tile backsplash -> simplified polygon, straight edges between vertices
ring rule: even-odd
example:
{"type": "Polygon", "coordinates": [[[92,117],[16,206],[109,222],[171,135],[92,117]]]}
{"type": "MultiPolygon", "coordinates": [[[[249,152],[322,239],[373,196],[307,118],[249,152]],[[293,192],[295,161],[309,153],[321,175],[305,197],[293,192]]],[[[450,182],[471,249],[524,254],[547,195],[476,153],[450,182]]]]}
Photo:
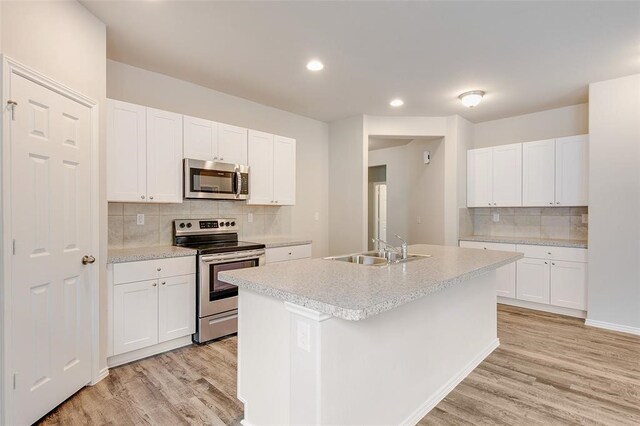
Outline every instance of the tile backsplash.
{"type": "Polygon", "coordinates": [[[291,214],[292,206],[258,206],[248,205],[243,201],[186,200],[180,204],[122,203],[108,203],[108,248],[123,248],[172,244],[174,219],[223,218],[235,218],[240,227],[239,236],[283,235],[291,233],[291,214]],[[144,225],[137,225],[137,214],[144,214],[144,225]],[[252,223],[248,221],[250,212],[253,217],[252,223]]]}
{"type": "Polygon", "coordinates": [[[540,238],[561,239],[571,239],[586,240],[588,236],[588,225],[582,223],[582,215],[588,215],[588,207],[560,207],[546,208],[516,207],[514,208],[461,208],[459,214],[459,230],[461,237],[474,235],[480,236],[540,238]],[[494,223],[494,213],[498,214],[498,221],[494,223]]]}

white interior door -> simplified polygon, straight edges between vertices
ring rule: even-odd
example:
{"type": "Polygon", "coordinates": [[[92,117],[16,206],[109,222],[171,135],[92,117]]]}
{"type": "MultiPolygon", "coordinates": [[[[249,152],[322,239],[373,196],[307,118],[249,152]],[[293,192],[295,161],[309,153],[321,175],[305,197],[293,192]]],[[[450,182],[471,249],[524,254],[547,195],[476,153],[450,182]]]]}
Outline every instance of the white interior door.
{"type": "MultiPolygon", "coordinates": [[[[381,240],[387,240],[387,188],[386,184],[375,184],[375,199],[374,206],[375,228],[375,237],[381,240]]],[[[373,246],[378,250],[379,245],[377,241],[373,246]]]]}
{"type": "Polygon", "coordinates": [[[8,349],[11,367],[15,385],[10,400],[9,424],[31,424],[91,381],[91,288],[90,267],[82,264],[82,256],[90,253],[91,235],[91,112],[89,108],[12,72],[10,79],[10,96],[17,104],[14,120],[10,121],[11,165],[11,233],[15,243],[15,251],[11,264],[11,314],[8,349]]]}

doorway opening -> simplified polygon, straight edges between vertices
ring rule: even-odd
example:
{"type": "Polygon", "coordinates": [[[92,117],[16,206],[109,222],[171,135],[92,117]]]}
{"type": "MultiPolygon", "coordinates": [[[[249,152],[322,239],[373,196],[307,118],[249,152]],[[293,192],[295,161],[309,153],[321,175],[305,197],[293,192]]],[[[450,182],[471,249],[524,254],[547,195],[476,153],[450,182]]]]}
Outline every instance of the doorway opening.
{"type": "Polygon", "coordinates": [[[386,172],[386,165],[368,167],[368,174],[369,202],[368,211],[368,230],[369,228],[368,249],[371,250],[378,249],[378,243],[371,241],[374,239],[387,240],[387,195],[386,172]]]}

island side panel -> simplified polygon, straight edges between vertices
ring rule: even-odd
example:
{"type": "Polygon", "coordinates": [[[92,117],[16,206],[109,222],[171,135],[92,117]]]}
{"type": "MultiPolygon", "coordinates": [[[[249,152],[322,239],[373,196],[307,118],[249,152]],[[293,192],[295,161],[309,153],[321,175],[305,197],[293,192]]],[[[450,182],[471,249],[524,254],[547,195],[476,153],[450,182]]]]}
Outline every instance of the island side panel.
{"type": "MultiPolygon", "coordinates": [[[[317,376],[320,381],[320,424],[360,425],[365,424],[415,424],[442,399],[487,356],[498,346],[495,282],[495,270],[480,277],[464,282],[397,308],[361,321],[353,322],[335,318],[321,323],[320,349],[321,363],[317,376]]],[[[309,424],[318,424],[310,419],[309,424]]]]}
{"type": "Polygon", "coordinates": [[[290,383],[289,313],[285,308],[284,302],[245,289],[239,288],[238,340],[238,399],[244,403],[244,426],[263,425],[289,425],[290,383]]]}

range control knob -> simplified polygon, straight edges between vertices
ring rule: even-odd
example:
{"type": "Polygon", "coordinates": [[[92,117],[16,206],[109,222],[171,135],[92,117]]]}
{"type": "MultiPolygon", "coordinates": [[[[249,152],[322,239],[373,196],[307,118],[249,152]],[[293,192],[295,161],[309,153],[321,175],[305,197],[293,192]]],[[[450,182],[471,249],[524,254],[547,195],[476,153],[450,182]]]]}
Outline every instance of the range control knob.
{"type": "Polygon", "coordinates": [[[181,228],[185,228],[185,223],[180,223],[179,226],[181,228]]]}
{"type": "Polygon", "coordinates": [[[225,225],[225,223],[224,222],[220,222],[219,225],[220,227],[224,227],[225,225]]]}
{"type": "Polygon", "coordinates": [[[236,222],[231,222],[231,226],[235,226],[236,224],[236,222]]]}
{"type": "Polygon", "coordinates": [[[230,226],[230,222],[226,222],[225,224],[226,226],[230,226]]]}
{"type": "Polygon", "coordinates": [[[190,222],[186,224],[187,228],[191,228],[192,226],[192,222],[191,224],[190,222]]]}

